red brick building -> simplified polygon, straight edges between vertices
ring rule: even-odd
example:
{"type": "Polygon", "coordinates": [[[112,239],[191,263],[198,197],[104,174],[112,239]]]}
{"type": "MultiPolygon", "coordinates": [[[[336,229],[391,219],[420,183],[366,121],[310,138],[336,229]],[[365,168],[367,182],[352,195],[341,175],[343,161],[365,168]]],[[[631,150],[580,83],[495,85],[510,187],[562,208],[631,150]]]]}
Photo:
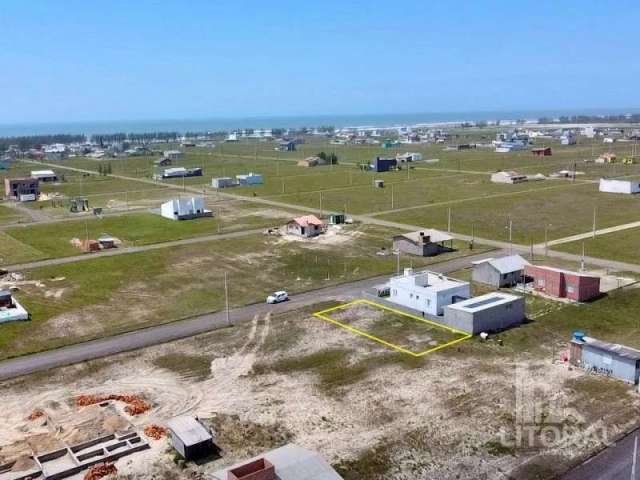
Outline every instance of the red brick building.
{"type": "Polygon", "coordinates": [[[542,147],[540,148],[533,148],[531,151],[534,156],[552,156],[552,151],[551,147],[542,147]]]}
{"type": "Polygon", "coordinates": [[[548,295],[560,298],[566,298],[576,301],[587,301],[596,297],[600,294],[600,277],[581,273],[564,270],[546,266],[532,265],[525,265],[525,276],[532,279],[534,290],[542,292],[548,295]]]}

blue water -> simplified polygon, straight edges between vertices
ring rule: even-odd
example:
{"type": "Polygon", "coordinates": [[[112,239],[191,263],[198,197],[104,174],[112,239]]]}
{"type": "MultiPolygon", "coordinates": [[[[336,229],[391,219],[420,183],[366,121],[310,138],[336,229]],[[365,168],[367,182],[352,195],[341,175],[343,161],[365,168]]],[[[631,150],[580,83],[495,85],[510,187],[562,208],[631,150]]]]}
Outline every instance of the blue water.
{"type": "Polygon", "coordinates": [[[327,125],[336,127],[357,126],[372,126],[381,127],[399,125],[414,125],[420,123],[438,123],[485,120],[505,120],[528,119],[535,120],[541,117],[556,117],[564,115],[568,116],[581,114],[594,115],[637,113],[639,109],[623,110],[587,109],[583,110],[532,110],[489,112],[457,112],[398,114],[334,115],[287,116],[230,118],[155,120],[75,122],[12,124],[0,124],[0,137],[30,135],[67,133],[72,134],[119,133],[138,133],[162,131],[193,132],[216,131],[249,128],[289,128],[312,127],[327,125]]]}

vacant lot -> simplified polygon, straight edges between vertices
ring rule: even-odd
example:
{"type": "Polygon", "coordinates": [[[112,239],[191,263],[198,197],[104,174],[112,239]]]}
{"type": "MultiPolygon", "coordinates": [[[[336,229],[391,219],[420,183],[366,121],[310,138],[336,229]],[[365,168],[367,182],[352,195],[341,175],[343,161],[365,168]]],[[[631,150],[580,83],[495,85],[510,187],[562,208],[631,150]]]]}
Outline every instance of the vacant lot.
{"type": "Polygon", "coordinates": [[[315,313],[317,317],[345,330],[346,334],[359,335],[369,341],[374,341],[393,349],[412,356],[418,356],[456,341],[460,341],[468,336],[461,332],[456,332],[430,321],[407,315],[380,304],[376,304],[363,300],[358,300],[352,303],[343,304],[315,313]]]}

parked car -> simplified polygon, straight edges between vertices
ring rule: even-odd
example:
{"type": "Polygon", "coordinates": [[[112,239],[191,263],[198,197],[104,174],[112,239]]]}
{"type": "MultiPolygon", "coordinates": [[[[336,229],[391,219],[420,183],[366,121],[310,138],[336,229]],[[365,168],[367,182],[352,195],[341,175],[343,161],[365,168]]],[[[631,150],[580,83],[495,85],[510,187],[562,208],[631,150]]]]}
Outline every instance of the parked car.
{"type": "Polygon", "coordinates": [[[267,297],[266,302],[266,303],[270,304],[274,304],[283,302],[288,300],[289,298],[288,293],[285,291],[277,291],[267,297]]]}

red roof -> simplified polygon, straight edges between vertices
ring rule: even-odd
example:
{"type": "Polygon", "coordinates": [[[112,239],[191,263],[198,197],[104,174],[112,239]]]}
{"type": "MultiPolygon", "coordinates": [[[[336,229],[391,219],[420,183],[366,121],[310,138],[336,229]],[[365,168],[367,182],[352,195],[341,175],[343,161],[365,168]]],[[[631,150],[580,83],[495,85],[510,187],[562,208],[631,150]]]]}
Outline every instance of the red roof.
{"type": "Polygon", "coordinates": [[[307,215],[295,218],[294,217],[293,221],[302,227],[306,227],[311,225],[318,226],[323,226],[324,222],[313,215],[307,215]]]}

